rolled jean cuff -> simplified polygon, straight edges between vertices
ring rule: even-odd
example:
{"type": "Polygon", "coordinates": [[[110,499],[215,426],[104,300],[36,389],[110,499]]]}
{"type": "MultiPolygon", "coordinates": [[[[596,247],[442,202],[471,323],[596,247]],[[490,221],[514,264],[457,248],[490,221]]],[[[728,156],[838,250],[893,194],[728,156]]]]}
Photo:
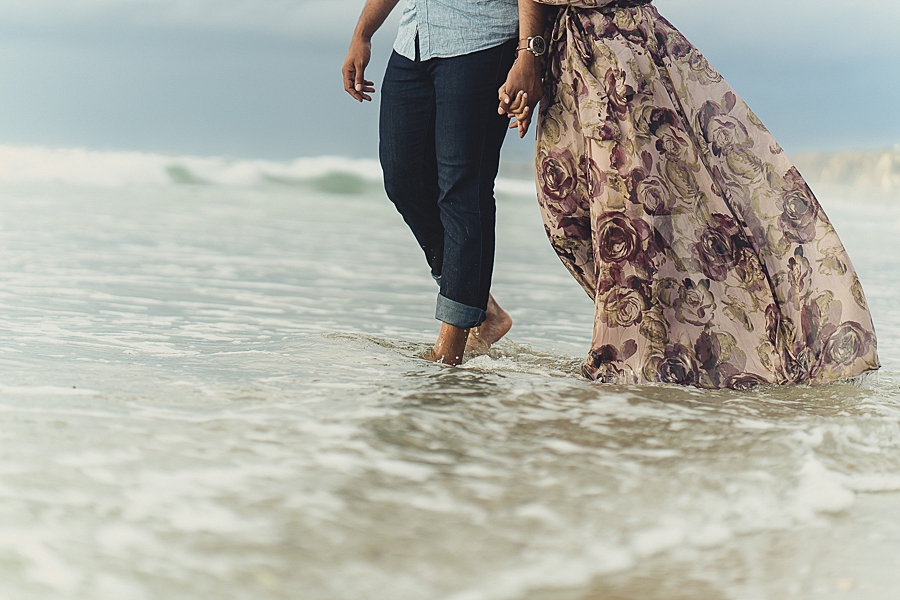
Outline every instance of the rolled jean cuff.
{"type": "Polygon", "coordinates": [[[439,321],[464,329],[468,329],[479,325],[484,322],[486,315],[485,311],[477,307],[468,306],[439,295],[437,301],[435,317],[439,321]]]}

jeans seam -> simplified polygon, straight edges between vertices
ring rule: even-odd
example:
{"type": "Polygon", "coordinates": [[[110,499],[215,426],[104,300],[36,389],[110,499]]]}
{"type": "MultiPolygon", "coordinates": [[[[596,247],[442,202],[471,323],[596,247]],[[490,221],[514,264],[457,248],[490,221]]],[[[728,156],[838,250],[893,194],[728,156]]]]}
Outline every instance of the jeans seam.
{"type": "MultiPolygon", "coordinates": [[[[479,222],[483,222],[483,212],[480,194],[481,190],[484,165],[484,160],[485,150],[489,137],[488,132],[492,115],[490,114],[482,130],[483,131],[479,157],[478,177],[477,178],[479,195],[478,212],[479,222]]],[[[506,61],[507,47],[509,40],[501,46],[501,50],[496,69],[495,78],[495,82],[501,78],[503,67],[506,61]]],[[[488,291],[490,294],[490,282],[488,291]]],[[[492,196],[493,194],[493,184],[492,187],[492,196]]]]}
{"type": "MultiPolygon", "coordinates": [[[[491,114],[483,130],[484,132],[482,140],[479,161],[478,183],[480,192],[483,174],[485,149],[488,141],[488,131],[491,119],[494,115],[491,114]]],[[[501,50],[497,65],[495,77],[495,82],[500,80],[503,74],[503,67],[506,62],[509,40],[501,46],[501,50]]],[[[480,201],[479,204],[479,218],[482,219],[482,209],[480,201]]],[[[492,181],[491,190],[491,195],[493,196],[494,183],[492,181]]],[[[490,281],[489,283],[488,294],[490,294],[490,281]]]]}
{"type": "MultiPolygon", "coordinates": [[[[434,126],[436,110],[436,93],[433,78],[425,66],[425,61],[421,60],[420,54],[417,54],[416,66],[422,74],[428,77],[432,80],[429,114],[427,121],[430,126],[425,128],[421,144],[423,148],[427,148],[427,142],[429,134],[429,129],[433,130],[434,126]]],[[[441,276],[443,273],[443,258],[442,256],[441,271],[441,276]]],[[[440,276],[436,279],[440,286],[440,276]]],[[[434,279],[433,271],[431,274],[434,279]]]]}

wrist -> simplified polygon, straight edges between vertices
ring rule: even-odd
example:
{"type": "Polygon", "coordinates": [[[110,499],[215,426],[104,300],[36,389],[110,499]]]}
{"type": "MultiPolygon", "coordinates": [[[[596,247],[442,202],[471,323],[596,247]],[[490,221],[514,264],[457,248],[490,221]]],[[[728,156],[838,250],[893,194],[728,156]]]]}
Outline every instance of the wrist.
{"type": "Polygon", "coordinates": [[[540,70],[541,58],[525,50],[519,52],[515,62],[515,64],[521,68],[535,71],[540,70]]]}
{"type": "Polygon", "coordinates": [[[518,53],[527,52],[536,57],[539,57],[544,55],[547,49],[547,44],[545,39],[539,35],[534,35],[520,39],[517,51],[518,53]]]}
{"type": "Polygon", "coordinates": [[[374,33],[365,31],[366,30],[357,29],[354,33],[352,40],[352,43],[357,44],[359,43],[364,44],[371,44],[371,40],[374,33]]]}

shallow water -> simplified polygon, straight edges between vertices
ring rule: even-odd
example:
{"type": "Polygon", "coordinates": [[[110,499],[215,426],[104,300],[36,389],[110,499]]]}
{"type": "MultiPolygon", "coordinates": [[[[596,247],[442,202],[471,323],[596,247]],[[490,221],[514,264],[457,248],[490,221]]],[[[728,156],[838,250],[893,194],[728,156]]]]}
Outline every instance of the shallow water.
{"type": "MultiPolygon", "coordinates": [[[[822,200],[859,270],[875,316],[884,370],[860,383],[720,393],[660,386],[617,388],[586,383],[578,374],[591,332],[591,303],[557,261],[543,236],[533,197],[502,194],[495,294],[516,320],[508,342],[456,369],[418,359],[437,331],[432,312],[436,291],[413,240],[374,182],[332,175],[257,185],[170,185],[153,180],[121,185],[5,181],[0,188],[0,517],[0,597],[23,599],[232,598],[470,600],[896,598],[900,591],[900,319],[897,300],[900,205],[822,200]]],[[[184,184],[204,179],[171,167],[168,175],[184,184]]]]}

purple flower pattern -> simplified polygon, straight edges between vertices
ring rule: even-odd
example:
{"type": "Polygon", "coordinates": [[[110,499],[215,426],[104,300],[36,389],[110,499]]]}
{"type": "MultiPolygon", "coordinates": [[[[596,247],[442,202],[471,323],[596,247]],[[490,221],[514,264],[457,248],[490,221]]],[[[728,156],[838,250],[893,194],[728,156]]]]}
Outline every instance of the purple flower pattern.
{"type": "Polygon", "coordinates": [[[822,383],[853,377],[879,367],[874,329],[859,279],[839,239],[812,191],[758,118],[688,40],[648,3],[640,0],[540,0],[559,7],[552,19],[545,73],[545,93],[538,126],[537,161],[538,197],[547,235],[562,262],[595,301],[595,325],[591,351],[583,370],[587,378],[608,383],[662,383],[742,390],[765,384],[822,383]]]}

